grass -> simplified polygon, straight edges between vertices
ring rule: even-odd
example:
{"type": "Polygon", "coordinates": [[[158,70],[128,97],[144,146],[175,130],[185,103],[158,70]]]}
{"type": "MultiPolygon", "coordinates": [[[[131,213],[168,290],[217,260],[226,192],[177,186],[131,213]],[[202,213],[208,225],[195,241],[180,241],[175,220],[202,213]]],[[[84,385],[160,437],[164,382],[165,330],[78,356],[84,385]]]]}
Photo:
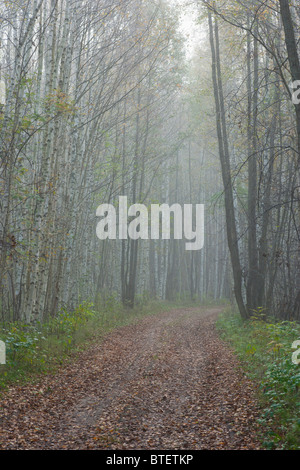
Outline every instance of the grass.
{"type": "Polygon", "coordinates": [[[251,320],[243,321],[240,316],[228,308],[219,318],[217,327],[220,334],[228,343],[236,353],[246,374],[258,385],[259,394],[258,398],[261,406],[261,416],[259,421],[260,429],[260,438],[265,449],[272,450],[300,450],[300,365],[294,364],[292,357],[294,351],[292,347],[293,343],[300,339],[300,326],[297,322],[281,321],[265,318],[262,312],[258,312],[251,320]]]}

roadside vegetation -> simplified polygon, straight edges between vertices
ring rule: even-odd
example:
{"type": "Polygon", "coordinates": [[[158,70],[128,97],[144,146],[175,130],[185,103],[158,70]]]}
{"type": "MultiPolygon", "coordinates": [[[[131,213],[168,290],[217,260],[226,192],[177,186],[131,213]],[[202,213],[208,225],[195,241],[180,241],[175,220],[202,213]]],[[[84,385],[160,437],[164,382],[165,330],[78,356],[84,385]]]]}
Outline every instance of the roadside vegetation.
{"type": "Polygon", "coordinates": [[[258,386],[258,396],[261,407],[261,415],[259,423],[261,441],[266,449],[287,450],[300,450],[300,365],[293,363],[292,356],[295,351],[292,347],[293,343],[300,339],[300,324],[292,321],[278,321],[272,318],[266,318],[263,311],[258,311],[249,321],[243,321],[240,315],[230,308],[219,317],[217,325],[218,330],[222,337],[234,350],[238,356],[244,371],[258,386]]]}

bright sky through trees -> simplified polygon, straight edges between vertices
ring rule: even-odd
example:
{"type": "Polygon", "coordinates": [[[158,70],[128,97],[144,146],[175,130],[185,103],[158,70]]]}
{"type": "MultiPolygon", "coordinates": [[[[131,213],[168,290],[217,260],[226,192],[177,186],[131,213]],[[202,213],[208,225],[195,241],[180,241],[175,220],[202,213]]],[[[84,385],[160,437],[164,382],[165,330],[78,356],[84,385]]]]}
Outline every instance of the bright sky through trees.
{"type": "Polygon", "coordinates": [[[187,0],[169,0],[170,5],[176,5],[180,10],[180,30],[184,35],[186,39],[185,43],[185,47],[187,54],[188,59],[193,55],[195,46],[203,39],[206,33],[203,28],[203,25],[200,25],[198,20],[199,16],[199,10],[195,2],[191,2],[187,0]]]}

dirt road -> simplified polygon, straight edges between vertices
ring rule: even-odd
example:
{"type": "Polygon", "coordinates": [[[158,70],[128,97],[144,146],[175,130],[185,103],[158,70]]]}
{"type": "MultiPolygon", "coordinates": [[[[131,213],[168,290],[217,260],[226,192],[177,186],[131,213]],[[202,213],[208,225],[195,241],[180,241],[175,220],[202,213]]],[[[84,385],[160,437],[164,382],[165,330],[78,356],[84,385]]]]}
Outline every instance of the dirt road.
{"type": "Polygon", "coordinates": [[[243,375],[234,356],[219,338],[215,330],[215,322],[219,309],[179,309],[152,317],[147,317],[137,324],[121,328],[109,334],[104,341],[80,355],[77,361],[63,368],[55,377],[47,375],[39,385],[11,388],[0,404],[0,449],[56,449],[173,450],[243,450],[259,449],[254,432],[257,409],[252,385],[243,375]]]}

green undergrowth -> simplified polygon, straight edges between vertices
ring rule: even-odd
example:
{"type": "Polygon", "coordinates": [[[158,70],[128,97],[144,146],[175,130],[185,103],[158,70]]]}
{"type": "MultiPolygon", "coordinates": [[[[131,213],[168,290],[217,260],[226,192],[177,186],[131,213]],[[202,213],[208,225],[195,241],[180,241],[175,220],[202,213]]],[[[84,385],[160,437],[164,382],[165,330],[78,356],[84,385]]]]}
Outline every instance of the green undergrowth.
{"type": "Polygon", "coordinates": [[[100,341],[108,333],[114,329],[137,322],[147,315],[156,315],[161,312],[180,307],[190,307],[195,305],[189,301],[175,302],[148,301],[143,303],[139,301],[134,309],[124,308],[113,295],[104,299],[98,299],[95,305],[90,303],[82,303],[72,312],[62,309],[58,315],[34,326],[20,322],[8,322],[0,324],[0,339],[6,344],[6,365],[0,365],[0,391],[13,384],[19,384],[34,380],[42,374],[56,372],[57,368],[69,361],[78,353],[88,347],[94,341],[100,341]]]}
{"type": "Polygon", "coordinates": [[[237,355],[244,371],[258,386],[258,398],[261,409],[261,415],[259,421],[259,436],[264,448],[271,450],[300,450],[300,365],[295,363],[300,356],[293,348],[294,342],[300,339],[300,325],[295,322],[266,319],[262,312],[258,312],[249,321],[243,321],[239,315],[228,309],[218,318],[217,327],[222,338],[228,342],[237,355]]]}

